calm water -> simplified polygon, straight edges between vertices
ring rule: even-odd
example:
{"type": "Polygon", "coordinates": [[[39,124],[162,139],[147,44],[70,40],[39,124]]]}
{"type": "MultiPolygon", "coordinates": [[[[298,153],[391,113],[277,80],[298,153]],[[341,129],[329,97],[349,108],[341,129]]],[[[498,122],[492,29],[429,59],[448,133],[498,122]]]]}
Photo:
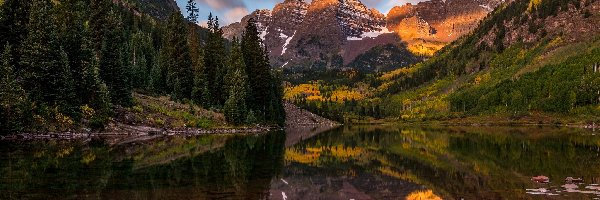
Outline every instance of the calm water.
{"type": "Polygon", "coordinates": [[[528,199],[592,199],[600,197],[600,138],[591,131],[534,127],[518,128],[496,128],[456,127],[450,128],[375,126],[343,127],[306,138],[286,136],[282,131],[256,136],[225,136],[165,137],[111,146],[109,140],[97,139],[87,142],[46,142],[0,143],[0,199],[297,199],[528,199]],[[543,184],[531,181],[531,176],[548,176],[551,183],[543,184]],[[566,177],[583,178],[583,183],[565,184],[566,177]]]}

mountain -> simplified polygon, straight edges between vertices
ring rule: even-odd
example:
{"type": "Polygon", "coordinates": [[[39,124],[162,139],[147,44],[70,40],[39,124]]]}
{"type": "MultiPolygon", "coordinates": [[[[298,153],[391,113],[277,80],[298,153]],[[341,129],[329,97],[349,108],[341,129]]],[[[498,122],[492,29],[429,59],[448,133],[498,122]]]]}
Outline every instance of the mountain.
{"type": "MultiPolygon", "coordinates": [[[[415,63],[420,56],[430,56],[445,45],[468,33],[494,8],[500,4],[502,0],[436,0],[394,7],[387,16],[375,9],[368,8],[359,0],[314,0],[309,4],[302,0],[287,0],[277,5],[271,10],[258,10],[243,18],[240,22],[224,27],[225,37],[230,39],[239,36],[250,18],[256,18],[265,40],[265,45],[270,52],[271,61],[273,66],[287,68],[301,67],[315,69],[342,69],[346,68],[355,69],[356,63],[367,64],[363,55],[360,62],[355,62],[358,57],[370,51],[370,55],[374,55],[373,48],[391,44],[410,51],[387,51],[397,53],[388,58],[398,57],[409,58],[399,63],[397,59],[386,61],[378,60],[379,64],[383,63],[387,65],[377,69],[393,69],[415,63]]],[[[385,48],[376,48],[380,51],[385,48]]]]}
{"type": "Polygon", "coordinates": [[[387,97],[382,106],[393,116],[401,116],[404,120],[443,119],[476,115],[494,115],[507,116],[514,119],[540,120],[533,123],[554,123],[561,120],[550,117],[554,114],[570,116],[569,120],[597,120],[600,89],[600,1],[578,0],[551,1],[546,0],[516,0],[503,3],[494,13],[486,17],[473,32],[445,47],[432,59],[404,69],[391,72],[380,77],[381,83],[375,86],[380,93],[375,96],[387,97]]]}
{"type": "Polygon", "coordinates": [[[431,55],[445,45],[472,31],[484,17],[503,1],[499,0],[433,0],[429,1],[421,2],[416,5],[408,4],[392,8],[387,15],[387,28],[397,33],[403,40],[407,42],[411,51],[422,54],[431,55]]]}
{"type": "Polygon", "coordinates": [[[180,10],[177,4],[174,0],[138,0],[140,3],[140,9],[142,13],[145,13],[157,18],[163,20],[167,19],[173,12],[179,12],[180,10]]]}
{"type": "Polygon", "coordinates": [[[111,0],[116,4],[120,5],[128,9],[135,14],[139,16],[143,13],[151,16],[158,19],[162,20],[166,20],[171,14],[175,12],[179,12],[180,10],[177,4],[174,0],[111,0]]]}
{"type": "MultiPolygon", "coordinates": [[[[302,107],[330,118],[346,122],[361,121],[377,118],[387,118],[406,121],[438,120],[450,123],[467,124],[495,123],[556,124],[562,123],[584,125],[600,120],[600,42],[600,0],[507,0],[496,7],[494,11],[485,17],[475,29],[445,46],[432,57],[419,63],[373,76],[362,73],[339,76],[334,79],[307,79],[316,81],[289,84],[286,88],[286,99],[302,107]]],[[[357,59],[359,63],[350,67],[378,66],[372,64],[384,59],[388,54],[378,52],[394,51],[387,46],[372,49],[357,59]]],[[[421,17],[425,12],[414,12],[421,17]]]]}

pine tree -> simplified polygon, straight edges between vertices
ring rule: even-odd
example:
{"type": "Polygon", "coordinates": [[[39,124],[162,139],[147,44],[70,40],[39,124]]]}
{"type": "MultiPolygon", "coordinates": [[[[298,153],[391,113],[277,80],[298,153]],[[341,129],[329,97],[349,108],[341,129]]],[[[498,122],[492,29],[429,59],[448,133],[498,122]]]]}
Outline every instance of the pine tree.
{"type": "Polygon", "coordinates": [[[243,124],[247,116],[246,109],[246,94],[249,89],[247,81],[247,75],[245,71],[245,68],[240,45],[235,38],[232,44],[232,48],[228,65],[228,71],[226,77],[226,90],[229,96],[225,103],[224,108],[226,119],[229,122],[235,124],[243,124]]]}
{"type": "Polygon", "coordinates": [[[194,23],[190,23],[189,26],[188,43],[190,50],[190,56],[193,69],[194,81],[194,85],[192,91],[192,97],[191,97],[194,102],[199,104],[206,105],[204,95],[204,89],[206,85],[206,77],[204,77],[204,52],[201,46],[200,36],[198,32],[199,27],[194,23]]]}
{"type": "Polygon", "coordinates": [[[94,109],[98,110],[100,115],[107,115],[110,111],[111,106],[110,99],[107,86],[101,81],[99,74],[99,63],[97,59],[93,59],[91,63],[87,65],[84,65],[83,74],[84,85],[89,86],[85,88],[86,97],[85,104],[91,105],[94,109]]]}
{"type": "Polygon", "coordinates": [[[180,13],[174,13],[170,18],[167,27],[168,32],[163,49],[165,52],[166,57],[167,81],[167,85],[172,92],[173,97],[176,99],[190,99],[194,82],[193,70],[190,56],[190,52],[187,39],[188,38],[187,25],[183,17],[180,13]]]}
{"type": "Polygon", "coordinates": [[[267,102],[271,102],[269,101],[271,94],[271,81],[270,66],[268,66],[268,62],[263,55],[264,50],[254,19],[250,19],[247,26],[246,26],[242,41],[242,45],[244,61],[246,65],[246,70],[249,76],[247,81],[254,84],[249,85],[252,92],[248,99],[247,103],[250,108],[255,111],[259,119],[264,118],[268,108],[267,102]]]}
{"type": "MultiPolygon", "coordinates": [[[[231,51],[227,65],[227,72],[225,76],[224,81],[225,86],[224,87],[225,91],[229,94],[231,88],[240,83],[236,83],[234,80],[235,73],[239,70],[247,77],[246,69],[240,44],[235,37],[231,43],[231,51]]],[[[249,89],[248,85],[244,83],[244,87],[246,87],[246,93],[248,93],[249,89]]]]}
{"type": "Polygon", "coordinates": [[[53,3],[49,0],[34,0],[32,6],[36,9],[32,9],[30,16],[29,29],[28,36],[22,46],[22,54],[21,64],[24,68],[25,72],[25,89],[29,92],[30,100],[51,106],[58,106],[62,109],[72,106],[70,102],[64,102],[65,99],[70,98],[71,94],[63,92],[70,89],[66,88],[69,84],[72,85],[70,73],[64,74],[65,67],[68,70],[68,61],[64,63],[65,56],[64,56],[58,42],[57,27],[54,23],[54,16],[52,15],[53,7],[53,3]]]}
{"type": "Polygon", "coordinates": [[[283,126],[285,125],[286,115],[284,107],[283,98],[284,94],[283,81],[281,73],[276,73],[272,75],[273,79],[271,83],[270,110],[268,110],[268,114],[267,119],[271,122],[283,126]]]}
{"type": "Polygon", "coordinates": [[[150,35],[146,33],[142,32],[138,30],[131,37],[131,46],[130,53],[131,58],[130,62],[132,74],[130,78],[132,87],[139,89],[148,89],[150,82],[150,76],[153,60],[154,50],[151,43],[152,43],[150,35]]]}
{"type": "Polygon", "coordinates": [[[102,49],[102,47],[106,32],[111,31],[107,27],[107,23],[108,17],[111,11],[111,4],[110,0],[90,0],[90,7],[91,13],[90,11],[89,21],[90,27],[92,34],[92,42],[94,45],[94,49],[97,55],[99,54],[102,49]]]}
{"type": "Polygon", "coordinates": [[[247,116],[246,111],[246,106],[245,102],[246,94],[246,76],[243,72],[241,68],[237,68],[233,73],[231,83],[232,81],[232,85],[229,91],[229,96],[225,103],[224,108],[226,120],[231,123],[238,125],[244,123],[246,116],[247,116]]]}
{"type": "Polygon", "coordinates": [[[250,93],[247,98],[247,104],[249,108],[256,112],[257,118],[269,123],[275,123],[281,125],[285,122],[285,113],[282,100],[283,94],[282,82],[279,76],[275,76],[271,71],[271,67],[269,62],[268,51],[264,46],[262,40],[259,35],[254,19],[250,19],[244,33],[242,41],[242,50],[248,76],[248,81],[250,84],[250,93]]]}
{"type": "Polygon", "coordinates": [[[154,92],[159,94],[163,94],[165,93],[167,89],[166,82],[167,73],[166,66],[168,66],[168,61],[169,61],[167,53],[166,48],[162,48],[164,49],[160,49],[157,56],[151,71],[151,82],[152,88],[154,92]]]}
{"type": "Polygon", "coordinates": [[[52,81],[56,81],[51,85],[56,85],[59,93],[57,97],[57,104],[60,108],[62,113],[72,116],[76,113],[77,106],[76,97],[73,78],[71,73],[71,69],[70,69],[68,57],[65,51],[60,47],[59,76],[52,81]]]}
{"type": "Polygon", "coordinates": [[[30,10],[31,4],[31,0],[5,0],[3,4],[1,4],[0,9],[0,45],[10,44],[12,49],[11,51],[12,55],[12,65],[15,66],[16,73],[20,74],[21,70],[20,61],[20,51],[22,43],[27,37],[28,30],[27,29],[27,25],[29,21],[30,10]]]}
{"type": "Polygon", "coordinates": [[[194,86],[192,92],[192,100],[196,103],[203,105],[207,105],[209,104],[209,100],[208,87],[204,71],[204,55],[202,50],[198,51],[196,66],[195,64],[194,67],[194,86]]]}
{"type": "Polygon", "coordinates": [[[100,70],[99,70],[101,79],[106,83],[110,96],[111,102],[120,105],[129,105],[132,99],[131,94],[131,87],[129,86],[127,65],[123,64],[123,58],[124,54],[122,51],[124,50],[122,44],[124,40],[123,35],[123,27],[121,23],[121,18],[113,11],[108,12],[106,28],[108,30],[104,35],[100,60],[100,70]]]}
{"type": "Polygon", "coordinates": [[[224,78],[226,71],[224,66],[225,60],[224,55],[226,55],[224,43],[223,32],[219,25],[218,18],[213,19],[211,13],[208,20],[208,27],[209,31],[207,43],[205,47],[204,66],[204,74],[203,76],[207,78],[206,83],[208,89],[206,93],[210,95],[210,106],[221,107],[224,103],[228,96],[227,92],[224,91],[224,78]]]}
{"type": "Polygon", "coordinates": [[[195,0],[188,0],[186,7],[188,14],[187,20],[190,22],[194,23],[194,24],[198,23],[198,16],[199,9],[196,4],[195,0]]]}
{"type": "Polygon", "coordinates": [[[25,93],[17,79],[12,62],[12,57],[11,46],[6,43],[1,59],[0,68],[0,133],[7,133],[17,131],[22,128],[24,124],[20,124],[24,121],[19,119],[22,117],[22,111],[20,107],[25,101],[25,93]]]}
{"type": "Polygon", "coordinates": [[[89,10],[83,1],[77,0],[63,0],[58,6],[58,12],[59,31],[61,40],[61,44],[68,57],[68,63],[71,70],[71,74],[73,78],[74,89],[76,92],[74,104],[86,104],[86,98],[92,94],[86,92],[87,88],[93,87],[90,85],[86,85],[84,78],[85,69],[90,67],[86,65],[90,65],[94,56],[89,32],[84,25],[86,21],[86,14],[89,10]]]}

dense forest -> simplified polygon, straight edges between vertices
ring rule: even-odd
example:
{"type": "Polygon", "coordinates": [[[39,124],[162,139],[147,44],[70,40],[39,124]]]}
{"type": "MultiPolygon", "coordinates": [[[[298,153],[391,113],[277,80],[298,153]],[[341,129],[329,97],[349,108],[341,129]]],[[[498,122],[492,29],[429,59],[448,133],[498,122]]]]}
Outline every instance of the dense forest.
{"type": "Polygon", "coordinates": [[[143,13],[132,12],[127,8],[107,0],[6,0],[1,2],[0,17],[0,42],[3,46],[0,67],[0,133],[27,131],[68,130],[73,126],[85,126],[100,130],[110,120],[116,107],[128,107],[134,105],[133,92],[159,96],[166,95],[179,102],[198,105],[204,108],[223,112],[228,122],[235,125],[260,123],[269,124],[283,124],[285,117],[282,100],[283,92],[279,75],[271,70],[267,54],[254,23],[248,23],[242,38],[231,41],[224,39],[218,17],[209,16],[206,28],[198,26],[198,9],[194,1],[190,0],[187,5],[188,17],[176,12],[164,22],[143,13]]]}

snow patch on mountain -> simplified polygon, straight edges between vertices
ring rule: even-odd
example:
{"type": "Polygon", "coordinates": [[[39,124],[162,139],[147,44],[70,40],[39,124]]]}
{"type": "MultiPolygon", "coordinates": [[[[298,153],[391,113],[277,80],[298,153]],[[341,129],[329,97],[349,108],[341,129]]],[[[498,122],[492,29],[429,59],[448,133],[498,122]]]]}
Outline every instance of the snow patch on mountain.
{"type": "Polygon", "coordinates": [[[493,11],[493,10],[490,6],[486,5],[478,5],[481,7],[487,10],[488,11],[493,11]]]}
{"type": "Polygon", "coordinates": [[[381,35],[384,34],[389,33],[393,33],[390,31],[385,27],[381,27],[380,30],[377,31],[363,32],[363,34],[358,37],[349,36],[347,39],[349,41],[353,41],[362,40],[365,38],[376,38],[381,35]]]}
{"type": "Polygon", "coordinates": [[[286,52],[287,48],[287,45],[289,45],[290,41],[293,39],[296,34],[297,31],[294,31],[294,34],[290,37],[289,37],[286,35],[282,33],[280,33],[280,37],[283,39],[286,39],[286,41],[283,46],[283,49],[281,55],[282,55],[286,52]]]}

